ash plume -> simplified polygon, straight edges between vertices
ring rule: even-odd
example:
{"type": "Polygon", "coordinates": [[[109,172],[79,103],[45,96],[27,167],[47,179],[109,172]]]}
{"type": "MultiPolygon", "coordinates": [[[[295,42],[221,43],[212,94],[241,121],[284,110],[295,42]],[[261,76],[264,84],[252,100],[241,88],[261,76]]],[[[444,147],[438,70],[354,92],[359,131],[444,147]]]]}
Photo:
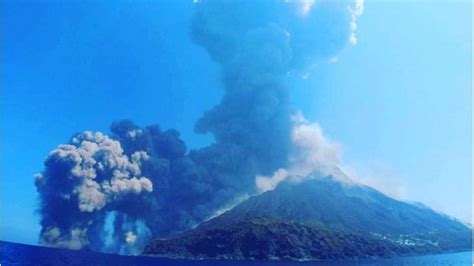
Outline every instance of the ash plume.
{"type": "Polygon", "coordinates": [[[325,176],[331,175],[337,178],[346,178],[341,173],[338,167],[341,163],[342,154],[340,145],[331,141],[323,134],[322,130],[318,124],[308,122],[300,112],[292,116],[293,126],[291,134],[291,139],[293,147],[288,157],[288,168],[281,168],[274,172],[272,176],[257,176],[255,182],[258,189],[262,192],[274,189],[281,182],[290,179],[293,181],[301,181],[307,178],[312,178],[312,174],[315,173],[325,176]]]}
{"type": "Polygon", "coordinates": [[[41,205],[41,222],[42,228],[40,241],[47,244],[54,243],[55,246],[76,249],[89,245],[88,235],[95,233],[89,229],[110,206],[123,205],[130,197],[139,198],[153,191],[153,183],[146,177],[142,176],[141,167],[143,162],[149,158],[145,152],[141,151],[135,152],[129,156],[125,155],[119,142],[99,133],[94,133],[87,131],[73,137],[69,144],[60,145],[50,153],[45,162],[45,168],[43,172],[35,176],[35,184],[40,195],[41,205]]]}
{"type": "Polygon", "coordinates": [[[333,146],[326,143],[321,131],[308,122],[291,120],[296,111],[290,104],[290,89],[285,82],[289,73],[306,74],[319,62],[333,59],[347,46],[355,43],[356,18],[362,13],[362,1],[263,0],[259,1],[233,0],[196,1],[194,15],[191,20],[190,31],[193,41],[204,48],[212,59],[221,65],[223,97],[220,102],[198,120],[195,127],[196,133],[210,133],[214,138],[214,143],[201,149],[189,150],[175,129],[163,130],[157,125],[141,127],[128,120],[112,123],[110,134],[86,132],[74,136],[69,144],[60,145],[46,158],[44,170],[35,179],[40,198],[41,231],[40,240],[44,245],[78,249],[82,248],[126,254],[138,254],[151,237],[164,236],[191,228],[241,199],[260,192],[259,179],[276,185],[299,169],[299,175],[323,169],[325,164],[337,159],[338,153],[332,151],[333,146]],[[309,148],[311,157],[301,161],[309,148]],[[312,141],[313,136],[320,141],[312,141]]]}

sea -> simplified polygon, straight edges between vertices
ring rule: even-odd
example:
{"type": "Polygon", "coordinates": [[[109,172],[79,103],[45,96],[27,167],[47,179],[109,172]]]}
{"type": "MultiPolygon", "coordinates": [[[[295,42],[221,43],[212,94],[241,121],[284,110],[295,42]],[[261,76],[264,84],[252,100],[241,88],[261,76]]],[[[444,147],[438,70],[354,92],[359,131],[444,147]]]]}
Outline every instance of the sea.
{"type": "Polygon", "coordinates": [[[348,261],[318,262],[273,262],[233,261],[211,260],[193,260],[173,259],[139,256],[124,256],[85,251],[76,251],[35,246],[6,242],[0,242],[0,266],[17,265],[46,265],[50,266],[61,265],[108,265],[112,266],[127,265],[152,265],[171,266],[200,265],[233,266],[305,266],[313,265],[344,266],[348,265],[353,266],[379,265],[384,266],[392,265],[397,266],[407,265],[422,266],[440,265],[445,266],[456,265],[464,265],[469,266],[473,265],[472,252],[464,252],[422,256],[372,260],[348,261]]]}

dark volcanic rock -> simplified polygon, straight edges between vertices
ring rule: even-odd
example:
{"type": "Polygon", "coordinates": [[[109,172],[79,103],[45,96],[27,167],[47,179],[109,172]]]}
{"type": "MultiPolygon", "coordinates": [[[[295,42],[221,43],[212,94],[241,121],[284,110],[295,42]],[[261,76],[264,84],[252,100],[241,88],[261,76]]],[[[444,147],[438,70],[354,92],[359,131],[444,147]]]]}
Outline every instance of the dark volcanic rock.
{"type": "Polygon", "coordinates": [[[297,184],[289,183],[280,184],[276,189],[251,198],[235,207],[231,210],[185,233],[166,239],[156,239],[150,242],[142,254],[146,255],[200,259],[205,258],[244,260],[335,260],[386,257],[471,250],[471,229],[447,216],[438,213],[424,206],[398,201],[368,187],[355,184],[342,183],[331,178],[320,178],[297,184]]]}
{"type": "Polygon", "coordinates": [[[169,257],[190,258],[207,258],[242,260],[279,260],[283,259],[294,260],[329,260],[386,257],[394,256],[400,252],[407,254],[412,252],[411,250],[391,242],[383,241],[352,234],[344,234],[297,224],[280,221],[258,219],[220,227],[194,230],[179,236],[170,239],[154,240],[148,245],[143,254],[169,257]]]}

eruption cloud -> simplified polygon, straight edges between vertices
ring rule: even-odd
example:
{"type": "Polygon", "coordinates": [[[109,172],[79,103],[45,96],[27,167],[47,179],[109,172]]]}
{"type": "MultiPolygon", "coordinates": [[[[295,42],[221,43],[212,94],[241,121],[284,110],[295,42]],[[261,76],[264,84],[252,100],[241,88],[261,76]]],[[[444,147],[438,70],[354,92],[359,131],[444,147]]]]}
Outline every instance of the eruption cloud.
{"type": "Polygon", "coordinates": [[[279,183],[290,178],[293,181],[300,181],[306,178],[310,178],[312,174],[317,173],[324,176],[332,175],[337,178],[342,175],[338,167],[341,163],[342,154],[340,145],[331,141],[324,136],[322,130],[319,125],[315,123],[311,123],[305,119],[301,113],[297,113],[292,116],[293,126],[291,134],[291,139],[293,148],[288,157],[288,168],[279,168],[271,177],[261,176],[257,176],[255,181],[258,189],[262,192],[274,189],[279,183]]]}
{"type": "Polygon", "coordinates": [[[85,248],[99,251],[132,254],[138,254],[151,237],[164,236],[188,229],[213,216],[242,198],[273,188],[280,182],[288,178],[303,178],[315,171],[328,175],[340,159],[340,147],[326,139],[318,125],[309,123],[290,104],[290,90],[285,82],[289,73],[306,74],[319,62],[332,60],[347,46],[355,43],[356,18],[362,14],[363,3],[358,0],[329,1],[295,0],[266,0],[256,1],[234,0],[205,0],[195,2],[195,10],[190,26],[193,41],[204,48],[212,59],[221,65],[224,95],[220,102],[198,120],[195,127],[196,133],[211,133],[215,143],[200,149],[189,151],[176,130],[163,130],[157,125],[141,127],[128,120],[112,123],[110,137],[100,132],[85,132],[74,136],[68,144],[60,145],[46,158],[44,170],[34,179],[40,198],[41,231],[40,242],[44,245],[77,249],[85,248]]]}

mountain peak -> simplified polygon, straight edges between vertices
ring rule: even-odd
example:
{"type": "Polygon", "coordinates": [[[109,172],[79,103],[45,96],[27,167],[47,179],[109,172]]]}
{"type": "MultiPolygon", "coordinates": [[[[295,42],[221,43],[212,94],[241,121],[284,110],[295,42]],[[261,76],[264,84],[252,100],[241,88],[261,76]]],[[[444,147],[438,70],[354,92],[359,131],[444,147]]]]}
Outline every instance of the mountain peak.
{"type": "Polygon", "coordinates": [[[176,252],[186,257],[261,259],[314,259],[357,258],[378,256],[383,257],[400,255],[467,250],[471,248],[471,229],[447,216],[436,212],[428,208],[394,199],[372,188],[352,182],[345,182],[333,176],[310,178],[300,182],[283,181],[275,189],[250,198],[221,215],[202,224],[190,231],[172,238],[152,241],[144,253],[148,254],[174,256],[176,252]],[[263,244],[263,251],[251,246],[249,253],[243,252],[249,248],[248,240],[244,235],[263,244]],[[204,250],[197,248],[204,243],[208,247],[204,250]],[[289,248],[297,253],[287,253],[289,248]],[[232,240],[229,244],[221,239],[232,240]],[[282,237],[286,240],[281,245],[282,237]],[[321,240],[315,242],[313,238],[321,240]],[[319,253],[314,250],[324,251],[319,253]]]}

